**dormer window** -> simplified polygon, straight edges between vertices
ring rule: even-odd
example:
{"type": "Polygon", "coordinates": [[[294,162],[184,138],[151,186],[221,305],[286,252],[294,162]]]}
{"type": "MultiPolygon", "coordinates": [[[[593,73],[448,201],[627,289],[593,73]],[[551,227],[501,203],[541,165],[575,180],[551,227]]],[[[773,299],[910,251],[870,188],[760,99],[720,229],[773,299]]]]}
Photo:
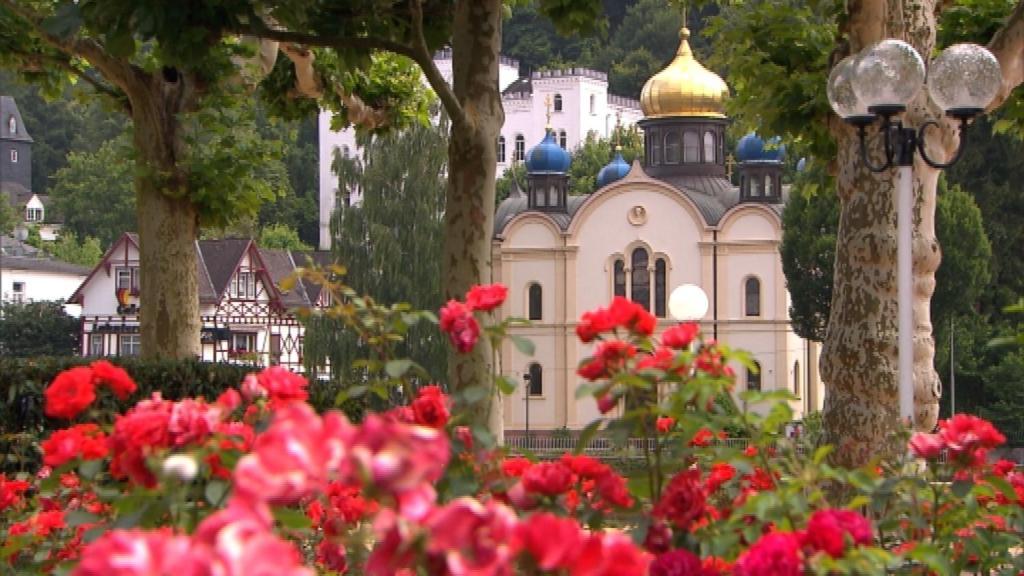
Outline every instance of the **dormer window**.
{"type": "Polygon", "coordinates": [[[15,117],[11,115],[8,120],[9,133],[12,135],[16,135],[18,131],[17,121],[15,117]]]}
{"type": "Polygon", "coordinates": [[[232,287],[231,296],[236,299],[243,299],[250,300],[255,299],[255,273],[250,271],[241,271],[236,274],[234,282],[232,282],[232,287]]]}
{"type": "Polygon", "coordinates": [[[26,208],[26,222],[43,222],[43,208],[26,208]]]}

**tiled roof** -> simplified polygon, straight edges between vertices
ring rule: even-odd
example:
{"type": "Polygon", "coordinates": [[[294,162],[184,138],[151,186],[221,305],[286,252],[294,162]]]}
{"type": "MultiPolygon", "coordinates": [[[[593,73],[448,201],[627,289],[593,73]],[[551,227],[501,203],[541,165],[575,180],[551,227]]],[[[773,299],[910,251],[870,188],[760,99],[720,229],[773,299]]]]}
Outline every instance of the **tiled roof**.
{"type": "Polygon", "coordinates": [[[223,294],[246,249],[252,241],[249,239],[237,238],[209,240],[200,240],[199,244],[202,260],[205,266],[217,299],[223,294]]]}
{"type": "Polygon", "coordinates": [[[51,273],[75,275],[84,277],[88,275],[92,268],[90,268],[56,260],[36,257],[4,255],[0,263],[0,267],[9,270],[26,270],[51,273]]]}

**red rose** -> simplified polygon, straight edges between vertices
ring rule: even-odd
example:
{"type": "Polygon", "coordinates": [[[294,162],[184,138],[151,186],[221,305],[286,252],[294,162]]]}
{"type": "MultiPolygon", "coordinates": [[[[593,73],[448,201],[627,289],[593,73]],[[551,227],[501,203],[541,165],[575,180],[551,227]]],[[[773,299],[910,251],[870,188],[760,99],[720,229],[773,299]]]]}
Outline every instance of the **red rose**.
{"type": "Polygon", "coordinates": [[[75,459],[90,460],[100,459],[106,456],[108,451],[106,437],[96,424],[80,424],[70,428],[56,431],[40,444],[44,454],[44,463],[49,466],[56,467],[75,459]]]}
{"type": "Polygon", "coordinates": [[[569,571],[571,576],[641,576],[647,574],[651,560],[651,556],[638,547],[625,535],[615,532],[591,533],[583,543],[579,555],[569,571]]]}
{"type": "Polygon", "coordinates": [[[1014,471],[1016,467],[1016,463],[1005,459],[1001,459],[993,464],[993,473],[998,476],[1002,477],[1006,477],[1009,473],[1014,471]]]}
{"type": "Polygon", "coordinates": [[[451,299],[440,311],[439,325],[442,330],[447,333],[452,344],[461,353],[466,353],[472,350],[480,334],[480,328],[469,307],[462,303],[451,299]]]}
{"type": "Polygon", "coordinates": [[[800,550],[800,538],[794,533],[774,532],[764,536],[738,558],[734,567],[734,575],[739,576],[801,576],[803,572],[803,560],[800,550]]]}
{"type": "Polygon", "coordinates": [[[688,550],[678,549],[661,554],[651,563],[650,568],[649,576],[698,576],[702,573],[701,559],[688,550]]]}
{"type": "Polygon", "coordinates": [[[106,360],[98,360],[90,364],[95,380],[107,384],[115,395],[121,400],[125,400],[133,393],[137,390],[137,385],[131,377],[124,369],[113,364],[106,360]]]}
{"type": "Polygon", "coordinates": [[[947,447],[953,460],[963,465],[972,466],[980,466],[984,464],[987,450],[1005,443],[1006,439],[991,423],[978,417],[965,414],[956,414],[951,419],[939,422],[940,430],[939,434],[947,447]]]}
{"type": "Polygon", "coordinates": [[[868,520],[855,511],[838,509],[816,510],[809,519],[804,540],[804,544],[813,550],[824,552],[834,558],[841,558],[844,554],[847,540],[856,545],[870,545],[873,539],[871,526],[868,520]]]}
{"type": "Polygon", "coordinates": [[[562,518],[548,512],[539,512],[525,519],[517,528],[517,534],[526,552],[533,557],[539,568],[546,571],[554,571],[571,567],[582,543],[582,534],[579,526],[575,520],[568,518],[562,518]]]}
{"type": "Polygon", "coordinates": [[[317,547],[316,552],[316,562],[328,569],[343,575],[347,570],[346,550],[343,544],[327,539],[323,539],[317,547]]]}
{"type": "Polygon", "coordinates": [[[643,546],[649,551],[656,554],[662,554],[668,551],[672,543],[672,532],[669,526],[663,521],[653,521],[650,525],[646,534],[643,546]]]}
{"type": "Polygon", "coordinates": [[[27,481],[15,480],[8,480],[4,474],[0,473],[0,512],[12,506],[20,500],[21,494],[27,490],[31,486],[27,481]]]}
{"type": "Polygon", "coordinates": [[[685,374],[689,367],[677,356],[676,352],[669,348],[662,346],[655,349],[654,354],[644,354],[637,363],[637,370],[653,369],[680,374],[685,374]]]}
{"type": "Polygon", "coordinates": [[[934,459],[940,456],[945,445],[940,435],[936,434],[929,434],[920,432],[916,432],[912,436],[909,444],[912,451],[917,457],[927,459],[934,459]]]}
{"type": "Polygon", "coordinates": [[[640,305],[617,295],[609,308],[609,313],[615,325],[623,327],[636,335],[647,336],[652,334],[656,325],[656,318],[640,305]]]}
{"type": "Polygon", "coordinates": [[[438,429],[444,428],[450,416],[447,404],[447,398],[438,386],[432,385],[421,388],[418,392],[418,396],[413,402],[411,406],[416,424],[438,429]]]}
{"type": "Polygon", "coordinates": [[[714,493],[717,489],[730,480],[735,476],[736,472],[735,468],[729,464],[720,462],[712,465],[712,467],[705,484],[705,489],[708,494],[714,493]]]}
{"type": "Polygon", "coordinates": [[[487,285],[475,285],[466,293],[466,304],[470,310],[477,311],[489,311],[499,306],[503,303],[507,296],[508,288],[499,283],[487,285]]]}
{"type": "Polygon", "coordinates": [[[45,415],[56,418],[73,419],[96,399],[93,381],[93,372],[89,367],[80,366],[63,371],[57,376],[44,393],[46,400],[45,415]]]}
{"type": "Polygon", "coordinates": [[[146,456],[155,451],[170,446],[171,440],[169,425],[173,403],[162,400],[157,392],[151,399],[142,401],[125,414],[117,418],[109,442],[112,458],[110,466],[111,474],[116,478],[128,478],[134,483],[152,487],[156,485],[156,476],[146,467],[146,456]]]}
{"type": "Polygon", "coordinates": [[[501,464],[502,473],[506,476],[511,477],[521,477],[533,464],[528,459],[521,457],[512,457],[510,458],[506,458],[501,464]]]}
{"type": "Polygon", "coordinates": [[[664,434],[670,432],[676,421],[675,418],[669,417],[658,417],[656,420],[656,428],[659,433],[664,434]]]}
{"type": "Polygon", "coordinates": [[[688,444],[692,447],[705,447],[709,446],[714,437],[713,433],[708,428],[700,428],[694,435],[688,444]]]}
{"type": "Polygon", "coordinates": [[[287,403],[297,401],[305,401],[308,397],[307,387],[308,383],[305,377],[280,366],[271,366],[258,373],[257,380],[260,386],[267,391],[271,404],[275,408],[287,403]]]}
{"type": "Polygon", "coordinates": [[[530,492],[552,496],[562,494],[571,488],[573,481],[572,470],[561,462],[544,462],[533,465],[523,474],[523,484],[525,489],[530,492]]]}
{"type": "Polygon", "coordinates": [[[688,347],[697,335],[700,329],[698,323],[688,322],[671,327],[665,330],[661,337],[661,342],[664,346],[675,349],[684,349],[688,347]]]}
{"type": "Polygon", "coordinates": [[[676,528],[680,530],[688,530],[693,522],[704,512],[706,498],[698,470],[691,469],[679,473],[673,478],[665,489],[652,512],[653,517],[666,519],[676,528]]]}
{"type": "Polygon", "coordinates": [[[603,414],[608,413],[616,407],[618,403],[618,398],[609,393],[605,393],[597,398],[597,403],[599,411],[603,414]]]}

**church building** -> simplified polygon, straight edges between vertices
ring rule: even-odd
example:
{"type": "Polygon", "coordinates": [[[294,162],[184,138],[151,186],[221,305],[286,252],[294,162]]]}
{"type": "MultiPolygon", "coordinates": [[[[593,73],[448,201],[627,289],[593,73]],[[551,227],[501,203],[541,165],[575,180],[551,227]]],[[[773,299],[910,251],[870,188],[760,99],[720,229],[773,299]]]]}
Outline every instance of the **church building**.
{"type": "Polygon", "coordinates": [[[751,355],[761,370],[755,372],[736,366],[736,393],[749,389],[792,391],[795,417],[821,409],[823,394],[817,372],[817,346],[793,333],[788,314],[789,300],[779,250],[782,235],[781,214],[787,195],[781,184],[784,148],[751,133],[740,141],[735,152],[739,174],[739,187],[727,178],[725,139],[727,87],[723,79],[702,66],[693,56],[685,27],[675,59],[645,84],[640,100],[645,147],[643,161],[628,166],[619,154],[599,173],[596,190],[585,196],[568,195],[570,157],[551,128],[525,156],[528,180],[497,208],[493,238],[494,280],[510,287],[502,315],[528,318],[531,325],[513,328],[514,333],[531,339],[537,347],[533,356],[525,355],[508,341],[501,350],[502,366],[524,384],[505,400],[504,415],[507,434],[582,428],[600,415],[593,398],[576,398],[575,390],[583,380],[575,374],[579,362],[590,354],[593,345],[578,342],[574,326],[583,312],[607,305],[616,294],[641,303],[659,319],[659,331],[677,322],[668,315],[667,301],[674,288],[684,284],[696,284],[708,295],[709,305],[701,324],[704,334],[751,355]]]}

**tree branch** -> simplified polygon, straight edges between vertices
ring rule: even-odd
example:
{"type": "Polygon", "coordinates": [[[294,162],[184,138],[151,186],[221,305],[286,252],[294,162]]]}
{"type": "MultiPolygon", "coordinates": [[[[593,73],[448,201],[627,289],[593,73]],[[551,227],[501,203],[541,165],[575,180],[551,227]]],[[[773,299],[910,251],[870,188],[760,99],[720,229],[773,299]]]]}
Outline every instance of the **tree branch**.
{"type": "Polygon", "coordinates": [[[249,35],[285,43],[340,49],[379,50],[387,51],[406,56],[413,59],[414,55],[412,48],[404,44],[379,38],[334,36],[330,35],[317,35],[290,31],[272,27],[258,17],[254,17],[249,20],[249,27],[237,26],[227,29],[234,34],[249,35]]]}
{"type": "Polygon", "coordinates": [[[466,120],[466,115],[451,87],[440,72],[433,60],[433,55],[427,46],[424,34],[422,0],[409,0],[412,17],[412,47],[414,54],[411,58],[420,66],[429,83],[441,101],[454,124],[463,124],[466,120]]]}
{"type": "Polygon", "coordinates": [[[995,33],[988,46],[989,50],[995,55],[999,62],[1002,71],[1003,83],[999,93],[989,106],[987,111],[992,111],[1002,105],[1016,87],[1024,83],[1024,0],[1019,0],[1015,8],[1003,26],[995,33]]]}

